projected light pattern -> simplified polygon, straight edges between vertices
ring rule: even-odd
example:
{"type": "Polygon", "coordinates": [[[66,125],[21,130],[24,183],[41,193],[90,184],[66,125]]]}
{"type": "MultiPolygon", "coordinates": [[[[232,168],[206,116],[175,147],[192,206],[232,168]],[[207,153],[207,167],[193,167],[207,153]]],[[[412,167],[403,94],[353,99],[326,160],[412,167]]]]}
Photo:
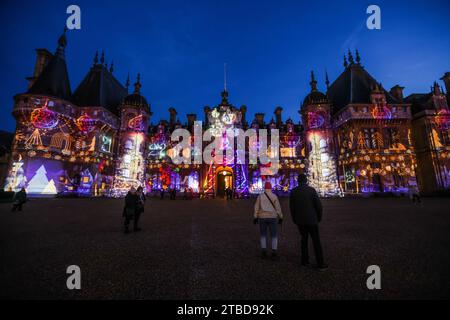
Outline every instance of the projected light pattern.
{"type": "Polygon", "coordinates": [[[52,129],[56,127],[59,121],[58,119],[58,115],[53,111],[48,109],[47,107],[48,101],[46,101],[46,102],[42,108],[39,108],[35,109],[31,112],[31,116],[30,119],[34,127],[40,129],[52,129]]]}
{"type": "Polygon", "coordinates": [[[309,164],[308,173],[308,182],[313,187],[323,196],[341,196],[342,194],[338,183],[335,162],[329,152],[327,138],[319,133],[317,132],[310,132],[307,138],[311,148],[308,159],[309,164]]]}
{"type": "Polygon", "coordinates": [[[75,123],[79,130],[84,134],[89,133],[93,131],[96,125],[96,120],[92,118],[88,115],[86,113],[76,119],[75,123]]]}
{"type": "Polygon", "coordinates": [[[392,113],[390,109],[387,105],[380,105],[378,104],[373,108],[372,113],[372,117],[377,120],[388,120],[392,118],[392,113]]]}
{"type": "Polygon", "coordinates": [[[123,145],[121,148],[121,155],[118,166],[117,166],[114,180],[113,193],[114,196],[121,196],[127,193],[130,188],[132,187],[136,188],[140,186],[144,186],[145,168],[144,154],[143,153],[145,142],[145,137],[143,133],[130,133],[123,138],[123,145]]]}

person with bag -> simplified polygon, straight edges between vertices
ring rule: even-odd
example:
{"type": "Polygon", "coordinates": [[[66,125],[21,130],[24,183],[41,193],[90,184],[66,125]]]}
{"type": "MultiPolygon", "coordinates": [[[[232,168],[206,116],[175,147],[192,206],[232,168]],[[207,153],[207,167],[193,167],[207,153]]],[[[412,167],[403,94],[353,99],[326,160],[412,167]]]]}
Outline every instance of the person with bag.
{"type": "Polygon", "coordinates": [[[123,211],[124,223],[124,233],[127,234],[130,232],[129,229],[129,225],[131,220],[133,220],[135,216],[138,203],[138,196],[134,187],[131,187],[125,198],[125,206],[123,211]]]}
{"type": "Polygon", "coordinates": [[[135,215],[134,220],[134,231],[141,231],[142,229],[138,227],[138,224],[140,216],[144,211],[145,205],[146,197],[144,193],[143,189],[140,185],[137,189],[137,198],[138,198],[137,202],[135,215]]]}
{"type": "Polygon", "coordinates": [[[268,230],[270,230],[271,238],[271,248],[272,252],[271,259],[276,261],[277,257],[278,238],[277,231],[277,221],[281,226],[283,219],[283,215],[278,197],[272,192],[272,187],[270,182],[265,182],[264,192],[259,195],[254,206],[254,225],[259,224],[260,231],[261,256],[264,260],[267,256],[267,236],[268,230]]]}
{"type": "Polygon", "coordinates": [[[301,238],[301,266],[309,266],[308,242],[308,238],[311,237],[315,253],[318,270],[323,271],[328,268],[324,261],[318,226],[322,219],[322,205],[316,190],[307,184],[307,176],[301,173],[298,177],[298,186],[291,191],[290,198],[290,210],[294,224],[297,225],[301,238]]]}

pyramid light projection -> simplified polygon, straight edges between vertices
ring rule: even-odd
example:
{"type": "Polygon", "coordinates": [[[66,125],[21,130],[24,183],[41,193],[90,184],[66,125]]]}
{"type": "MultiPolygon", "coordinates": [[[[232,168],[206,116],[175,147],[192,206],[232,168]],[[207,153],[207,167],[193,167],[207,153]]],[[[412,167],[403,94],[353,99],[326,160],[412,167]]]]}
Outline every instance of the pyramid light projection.
{"type": "Polygon", "coordinates": [[[308,135],[308,139],[311,144],[311,152],[309,153],[308,184],[312,187],[322,196],[326,197],[339,196],[343,196],[343,194],[339,187],[335,162],[328,149],[327,139],[316,132],[313,132],[308,135]]]}
{"type": "Polygon", "coordinates": [[[32,194],[53,195],[57,194],[57,190],[53,178],[49,181],[47,177],[47,172],[44,166],[45,165],[41,165],[34,176],[30,180],[26,189],[27,193],[32,194]]]}

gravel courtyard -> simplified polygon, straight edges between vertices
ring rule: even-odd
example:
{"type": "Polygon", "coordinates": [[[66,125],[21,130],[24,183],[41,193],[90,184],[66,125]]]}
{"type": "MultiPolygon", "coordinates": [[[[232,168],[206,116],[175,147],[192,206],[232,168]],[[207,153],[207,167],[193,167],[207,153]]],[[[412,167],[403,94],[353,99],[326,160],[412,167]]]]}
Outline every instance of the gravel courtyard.
{"type": "Polygon", "coordinates": [[[122,200],[110,199],[39,199],[28,202],[22,212],[10,213],[10,204],[0,204],[0,298],[30,299],[373,299],[450,298],[450,199],[425,199],[423,207],[414,206],[406,198],[336,199],[324,199],[324,220],[321,226],[321,235],[326,259],[331,268],[325,272],[319,272],[311,268],[301,268],[299,264],[299,234],[290,219],[287,199],[282,199],[285,218],[279,245],[280,261],[260,260],[258,244],[258,229],[252,223],[253,200],[162,200],[153,198],[148,200],[141,221],[142,232],[122,234],[122,200]],[[382,290],[368,290],[366,286],[366,270],[369,265],[377,265],[381,267],[382,290]],[[70,291],[66,287],[66,267],[77,264],[81,269],[82,289],[70,291]]]}

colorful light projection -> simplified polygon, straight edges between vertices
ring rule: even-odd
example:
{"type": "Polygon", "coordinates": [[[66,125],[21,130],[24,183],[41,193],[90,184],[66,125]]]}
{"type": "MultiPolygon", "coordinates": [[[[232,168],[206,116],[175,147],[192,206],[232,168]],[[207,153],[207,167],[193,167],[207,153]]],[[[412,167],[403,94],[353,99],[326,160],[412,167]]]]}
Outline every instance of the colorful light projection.
{"type": "Polygon", "coordinates": [[[161,189],[166,189],[170,186],[171,182],[171,171],[170,167],[166,166],[164,166],[159,168],[160,173],[161,189]]]}
{"type": "Polygon", "coordinates": [[[307,115],[308,123],[308,128],[310,129],[314,129],[321,128],[325,123],[325,118],[323,113],[319,111],[315,112],[308,112],[308,117],[307,115]]]}
{"type": "Polygon", "coordinates": [[[307,136],[308,141],[310,144],[311,148],[308,159],[309,164],[308,173],[308,180],[310,185],[317,190],[318,193],[323,196],[342,196],[342,192],[339,187],[336,170],[336,165],[334,160],[330,154],[326,137],[318,132],[310,132],[307,136]]]}
{"type": "Polygon", "coordinates": [[[56,127],[59,121],[58,122],[58,117],[57,113],[47,108],[48,104],[48,100],[46,100],[44,104],[41,108],[34,109],[31,113],[30,120],[34,127],[38,129],[52,129],[56,127]]]}
{"type": "Polygon", "coordinates": [[[4,189],[6,191],[12,191],[16,192],[20,190],[21,188],[26,186],[27,180],[26,176],[25,175],[23,165],[24,165],[21,154],[19,157],[16,161],[13,162],[7,177],[4,189]]]}
{"type": "Polygon", "coordinates": [[[446,130],[450,129],[450,111],[446,109],[443,109],[438,112],[436,117],[435,118],[435,123],[438,129],[442,130],[446,130]]]}
{"type": "Polygon", "coordinates": [[[226,106],[221,106],[213,109],[208,115],[208,119],[210,127],[214,136],[220,136],[224,130],[232,127],[241,120],[241,116],[239,111],[233,111],[230,107],[226,106]]]}
{"type": "Polygon", "coordinates": [[[215,181],[214,176],[214,166],[212,162],[209,166],[206,177],[205,178],[203,184],[203,189],[205,194],[215,193],[214,192],[215,181]]]}
{"type": "MultiPolygon", "coordinates": [[[[178,183],[176,187],[180,192],[184,192],[188,190],[189,189],[193,191],[191,192],[197,193],[199,192],[199,188],[200,184],[199,179],[199,173],[196,171],[192,171],[189,175],[185,175],[182,180],[178,183]]],[[[174,184],[172,180],[170,184],[174,184]]]]}
{"type": "Polygon", "coordinates": [[[176,171],[171,171],[170,174],[170,183],[169,185],[170,189],[174,189],[178,191],[181,190],[181,179],[180,174],[176,171]]]}
{"type": "Polygon", "coordinates": [[[88,115],[85,113],[75,120],[75,123],[78,129],[84,134],[92,132],[95,128],[96,124],[96,120],[92,118],[88,115]]]}
{"type": "Polygon", "coordinates": [[[350,170],[345,172],[345,182],[348,183],[352,183],[356,181],[354,173],[352,170],[350,170]]]}
{"type": "Polygon", "coordinates": [[[272,184],[276,190],[280,190],[283,192],[288,192],[294,188],[298,185],[298,173],[296,172],[288,172],[275,177],[273,177],[273,181],[271,181],[272,184]]]}
{"type": "Polygon", "coordinates": [[[85,195],[87,196],[91,195],[92,191],[92,187],[94,180],[92,175],[88,169],[85,169],[81,174],[80,184],[78,188],[78,193],[81,195],[85,195]]]}
{"type": "Polygon", "coordinates": [[[296,149],[292,147],[283,147],[285,148],[280,148],[280,156],[283,158],[295,158],[296,156],[296,149]]]}
{"type": "Polygon", "coordinates": [[[143,131],[145,127],[146,118],[142,115],[139,115],[132,118],[128,121],[128,128],[133,130],[134,131],[143,131]]]}
{"type": "Polygon", "coordinates": [[[163,142],[161,143],[153,143],[149,144],[148,151],[149,151],[148,156],[151,157],[164,158],[166,155],[165,151],[167,147],[167,144],[163,142]]]}
{"type": "Polygon", "coordinates": [[[241,195],[247,195],[249,192],[248,184],[248,180],[246,175],[247,169],[247,165],[237,164],[234,168],[236,183],[236,189],[235,187],[236,193],[237,193],[241,195]]]}
{"type": "Polygon", "coordinates": [[[392,118],[392,114],[391,110],[386,104],[380,105],[381,104],[376,104],[372,110],[372,117],[376,120],[378,121],[389,120],[392,118]]]}
{"type": "Polygon", "coordinates": [[[42,140],[40,132],[38,128],[36,128],[33,132],[25,141],[25,147],[28,149],[30,149],[34,147],[35,146],[39,148],[39,147],[43,147],[42,142],[42,140]]]}
{"type": "Polygon", "coordinates": [[[56,132],[51,138],[50,147],[52,147],[56,149],[61,150],[62,153],[66,155],[70,155],[70,151],[72,142],[72,139],[70,135],[66,133],[62,132],[56,132]]]}
{"type": "Polygon", "coordinates": [[[199,173],[196,171],[193,172],[192,171],[188,177],[188,188],[193,189],[191,190],[195,193],[198,193],[199,191],[199,173]]]}
{"type": "Polygon", "coordinates": [[[126,194],[131,187],[135,187],[144,186],[145,170],[145,162],[143,153],[145,141],[145,137],[143,133],[129,133],[122,140],[123,145],[121,149],[121,153],[116,170],[112,194],[114,196],[122,196],[126,194]]]}
{"type": "Polygon", "coordinates": [[[104,134],[100,136],[100,151],[102,152],[109,153],[111,152],[112,142],[112,137],[104,134]]]}
{"type": "Polygon", "coordinates": [[[57,191],[54,180],[52,179],[49,180],[47,176],[47,172],[43,164],[42,164],[31,179],[28,184],[26,188],[27,193],[30,194],[49,195],[53,195],[57,194],[57,191]]]}
{"type": "Polygon", "coordinates": [[[249,189],[249,193],[254,194],[259,194],[263,192],[264,191],[263,180],[261,176],[259,171],[257,170],[258,171],[254,171],[252,175],[252,181],[249,189]]]}

